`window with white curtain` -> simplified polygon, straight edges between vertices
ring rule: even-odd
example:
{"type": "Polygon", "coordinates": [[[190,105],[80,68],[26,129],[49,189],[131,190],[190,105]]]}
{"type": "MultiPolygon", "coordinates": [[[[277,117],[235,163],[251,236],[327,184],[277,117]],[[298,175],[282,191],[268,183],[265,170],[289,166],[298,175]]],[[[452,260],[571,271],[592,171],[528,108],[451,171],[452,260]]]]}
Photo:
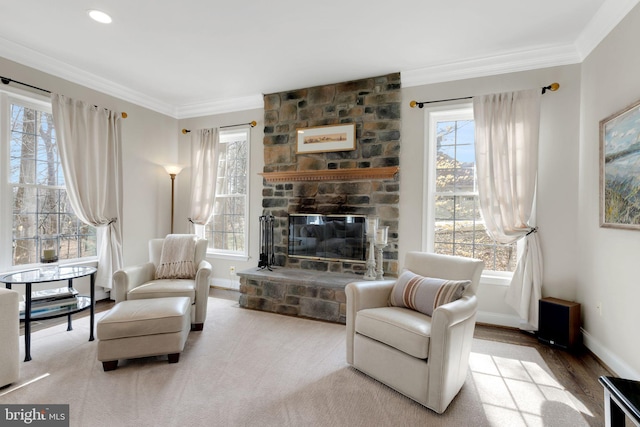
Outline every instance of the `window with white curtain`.
{"type": "Polygon", "coordinates": [[[426,182],[426,223],[423,228],[426,232],[426,250],[441,254],[464,256],[482,259],[485,263],[485,271],[502,272],[514,272],[517,260],[517,244],[505,245],[496,244],[488,235],[480,211],[476,178],[473,108],[469,104],[460,107],[434,108],[426,110],[427,137],[426,182]]]}
{"type": "Polygon", "coordinates": [[[63,261],[96,256],[96,232],[94,227],[82,223],[72,210],[67,194],[59,156],[50,103],[11,94],[0,91],[2,106],[0,110],[0,137],[3,149],[0,157],[2,164],[1,170],[6,170],[2,192],[3,208],[0,213],[2,228],[0,232],[0,246],[11,249],[11,256],[4,248],[1,252],[0,269],[41,263],[42,246],[55,247],[58,259],[63,261]]]}
{"type": "Polygon", "coordinates": [[[248,257],[248,181],[250,134],[249,128],[228,130],[221,130],[219,134],[220,146],[220,154],[218,164],[218,175],[216,183],[216,195],[214,213],[211,220],[205,227],[205,231],[209,244],[209,251],[218,255],[240,256],[248,257]]]}

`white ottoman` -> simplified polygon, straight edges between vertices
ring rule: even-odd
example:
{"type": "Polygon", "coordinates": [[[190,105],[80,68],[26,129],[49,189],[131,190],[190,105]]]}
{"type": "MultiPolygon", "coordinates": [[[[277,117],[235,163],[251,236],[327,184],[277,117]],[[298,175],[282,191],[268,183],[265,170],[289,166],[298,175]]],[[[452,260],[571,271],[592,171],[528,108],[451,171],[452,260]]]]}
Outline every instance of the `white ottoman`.
{"type": "Polygon", "coordinates": [[[188,297],[159,298],[123,301],[117,304],[98,321],[96,331],[98,342],[97,359],[102,362],[104,371],[116,370],[118,363],[118,359],[127,359],[168,354],[169,363],[177,363],[186,341],[191,327],[191,303],[188,297]]]}

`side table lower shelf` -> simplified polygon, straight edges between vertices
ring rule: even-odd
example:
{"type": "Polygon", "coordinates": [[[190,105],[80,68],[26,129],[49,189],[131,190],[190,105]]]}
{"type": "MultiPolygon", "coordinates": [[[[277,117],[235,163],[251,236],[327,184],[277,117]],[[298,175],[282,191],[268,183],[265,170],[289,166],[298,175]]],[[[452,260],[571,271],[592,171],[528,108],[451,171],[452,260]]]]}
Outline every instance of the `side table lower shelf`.
{"type": "MultiPolygon", "coordinates": [[[[89,309],[91,306],[91,297],[80,295],[76,297],[78,301],[76,305],[64,306],[49,310],[40,312],[32,313],[30,317],[31,321],[45,320],[62,317],[66,315],[68,316],[89,309]]],[[[25,321],[25,313],[20,313],[20,321],[25,321]]],[[[69,324],[68,330],[72,330],[70,322],[69,324]]]]}

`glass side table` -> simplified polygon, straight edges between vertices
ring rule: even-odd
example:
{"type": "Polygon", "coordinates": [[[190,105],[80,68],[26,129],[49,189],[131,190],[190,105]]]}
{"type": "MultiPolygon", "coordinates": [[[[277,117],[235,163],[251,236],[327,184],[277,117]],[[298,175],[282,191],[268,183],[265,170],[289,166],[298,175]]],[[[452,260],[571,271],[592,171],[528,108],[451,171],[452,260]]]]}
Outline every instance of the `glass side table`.
{"type": "Polygon", "coordinates": [[[96,267],[69,267],[58,267],[51,271],[37,269],[15,272],[0,277],[0,283],[5,283],[7,289],[12,289],[12,285],[21,284],[25,285],[25,307],[24,314],[20,316],[20,320],[25,322],[25,362],[31,360],[30,346],[31,342],[31,322],[37,320],[44,320],[67,316],[68,320],[68,331],[72,330],[72,315],[90,308],[90,332],[89,341],[94,341],[95,293],[95,281],[96,267]],[[90,296],[77,295],[78,302],[72,306],[65,306],[42,312],[32,313],[32,289],[33,285],[67,280],[68,288],[72,288],[73,280],[90,275],[90,296]]]}

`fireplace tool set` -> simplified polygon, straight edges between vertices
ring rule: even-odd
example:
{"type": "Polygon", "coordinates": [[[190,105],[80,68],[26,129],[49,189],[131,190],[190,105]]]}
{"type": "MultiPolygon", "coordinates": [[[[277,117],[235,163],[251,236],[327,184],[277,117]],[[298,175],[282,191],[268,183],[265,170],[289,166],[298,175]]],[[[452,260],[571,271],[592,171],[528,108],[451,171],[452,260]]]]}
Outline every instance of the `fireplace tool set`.
{"type": "Polygon", "coordinates": [[[275,264],[274,245],[274,216],[270,215],[263,215],[259,217],[260,225],[260,254],[258,267],[261,269],[267,268],[269,271],[273,271],[271,267],[275,264]]]}

